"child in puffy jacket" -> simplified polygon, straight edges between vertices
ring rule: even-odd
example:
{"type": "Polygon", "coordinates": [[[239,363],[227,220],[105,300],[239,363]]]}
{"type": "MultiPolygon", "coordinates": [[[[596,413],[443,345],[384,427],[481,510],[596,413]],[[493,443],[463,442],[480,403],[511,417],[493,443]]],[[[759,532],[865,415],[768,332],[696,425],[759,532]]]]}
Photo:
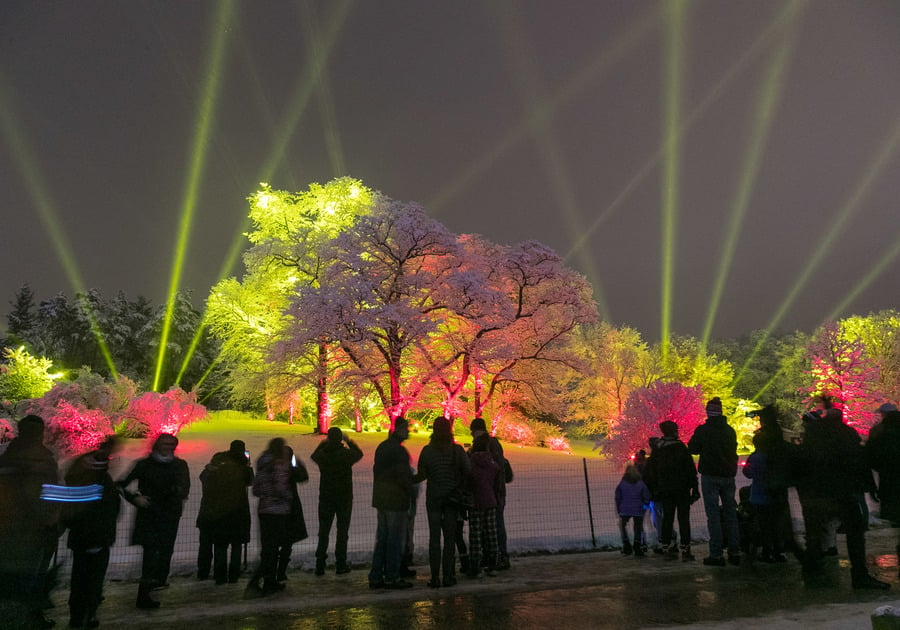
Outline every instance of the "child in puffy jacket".
{"type": "Polygon", "coordinates": [[[629,463],[626,467],[622,478],[615,490],[615,498],[616,510],[619,517],[619,526],[622,543],[622,555],[629,555],[633,554],[637,557],[643,557],[644,553],[641,542],[643,537],[643,524],[645,512],[650,501],[650,492],[634,464],[629,463]],[[629,540],[627,529],[628,521],[633,519],[633,542],[629,540]]]}

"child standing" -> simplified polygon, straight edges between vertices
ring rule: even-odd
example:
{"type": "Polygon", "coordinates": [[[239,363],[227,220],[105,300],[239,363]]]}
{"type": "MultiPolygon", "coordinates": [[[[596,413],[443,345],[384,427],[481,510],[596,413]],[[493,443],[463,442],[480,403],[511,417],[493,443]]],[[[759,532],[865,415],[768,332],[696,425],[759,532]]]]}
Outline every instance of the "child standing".
{"type": "Polygon", "coordinates": [[[615,489],[615,500],[623,549],[622,550],[623,555],[629,555],[633,554],[637,557],[645,556],[641,543],[643,532],[643,524],[646,508],[650,500],[650,493],[637,468],[634,464],[629,463],[620,482],[615,489]],[[633,544],[629,539],[627,529],[629,519],[633,519],[633,544]]]}

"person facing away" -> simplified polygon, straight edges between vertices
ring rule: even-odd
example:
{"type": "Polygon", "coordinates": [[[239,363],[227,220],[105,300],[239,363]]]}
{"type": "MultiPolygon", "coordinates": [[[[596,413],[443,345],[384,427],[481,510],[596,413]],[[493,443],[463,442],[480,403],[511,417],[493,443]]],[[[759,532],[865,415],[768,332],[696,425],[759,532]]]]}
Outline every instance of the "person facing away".
{"type": "Polygon", "coordinates": [[[319,531],[316,555],[315,576],[322,576],[325,572],[330,531],[333,521],[337,520],[335,548],[336,572],[339,575],[347,573],[352,569],[347,559],[347,548],[352,510],[353,494],[352,467],[363,458],[363,452],[354,441],[337,427],[331,427],[327,433],[327,437],[321,441],[311,455],[312,461],[319,467],[320,475],[318,502],[318,513],[319,531]]]}
{"type": "Polygon", "coordinates": [[[714,566],[725,566],[723,551],[727,544],[728,560],[731,564],[739,565],[741,560],[739,533],[735,498],[736,488],[735,480],[738,464],[736,432],[728,425],[719,397],[713,397],[706,405],[707,420],[695,430],[688,444],[689,452],[699,455],[698,467],[709,535],[709,556],[704,559],[704,564],[714,566]],[[723,532],[723,517],[726,528],[723,532]]]}
{"type": "Polygon", "coordinates": [[[500,468],[501,483],[497,487],[497,505],[496,512],[497,522],[496,526],[498,546],[498,555],[497,570],[507,570],[511,568],[508,550],[507,534],[505,522],[505,509],[507,493],[506,485],[510,480],[504,476],[509,472],[508,466],[500,440],[488,432],[485,420],[479,417],[475,417],[470,424],[470,429],[474,442],[484,437],[487,441],[488,450],[500,468]]]}
{"type": "Polygon", "coordinates": [[[68,503],[63,510],[64,522],[69,531],[67,545],[72,551],[71,588],[68,602],[70,615],[69,627],[74,628],[86,627],[90,628],[99,626],[96,614],[103,597],[103,586],[110,556],[110,549],[115,541],[121,498],[118,488],[109,474],[109,463],[118,443],[116,437],[108,437],[97,449],[79,456],[72,462],[65,476],[66,486],[81,486],[98,485],[103,488],[99,500],[81,503],[68,503]]]}
{"type": "Polygon", "coordinates": [[[682,561],[693,561],[694,557],[691,551],[690,505],[699,498],[696,468],[687,447],[678,437],[678,425],[672,421],[665,421],[659,424],[662,435],[656,442],[647,463],[645,481],[650,489],[654,498],[662,507],[661,543],[663,552],[669,559],[677,558],[680,550],[682,561]],[[673,525],[677,515],[681,544],[679,549],[672,537],[673,525]]]}
{"type": "MultiPolygon", "coordinates": [[[[866,445],[867,458],[871,468],[878,472],[878,492],[881,508],[880,517],[890,522],[893,527],[900,527],[900,455],[900,411],[891,403],[885,403],[878,408],[882,418],[879,424],[873,427],[866,445]]],[[[896,548],[900,556],[900,542],[896,548]]]]}
{"type": "Polygon", "coordinates": [[[830,521],[836,518],[843,524],[851,568],[851,580],[853,589],[888,589],[890,585],[871,576],[866,567],[865,534],[866,523],[859,505],[859,496],[867,491],[878,496],[859,433],[843,422],[843,414],[839,409],[831,408],[817,421],[807,423],[798,456],[798,492],[805,525],[807,542],[803,560],[804,579],[813,583],[826,578],[821,539],[825,535],[830,521]]]}
{"type": "Polygon", "coordinates": [[[469,452],[471,469],[472,507],[469,511],[469,577],[478,577],[483,567],[486,576],[495,576],[494,571],[497,567],[499,547],[498,542],[497,511],[499,503],[500,487],[505,483],[501,475],[501,468],[491,450],[491,437],[485,433],[476,436],[469,452]]]}
{"type": "Polygon", "coordinates": [[[158,608],[160,603],[151,596],[151,592],[166,585],[184,503],[190,492],[190,479],[188,463],[174,455],[179,441],[174,435],[164,433],[157,437],[148,456],[137,461],[131,471],[118,483],[126,499],[137,508],[131,542],[143,548],[142,570],[136,602],[138,608],[147,609],[158,608]],[[131,492],[128,488],[137,481],[137,492],[131,492]]]}
{"type": "Polygon", "coordinates": [[[426,510],[429,532],[429,562],[431,578],[427,585],[432,588],[447,587],[456,585],[455,568],[455,555],[458,506],[457,498],[467,485],[470,472],[468,458],[462,447],[454,442],[450,420],[442,417],[434,420],[431,441],[424,446],[418,460],[418,471],[414,478],[415,482],[426,481],[426,510]]]}
{"type": "Polygon", "coordinates": [[[44,421],[38,415],[27,415],[17,423],[18,435],[8,445],[0,457],[0,560],[0,586],[4,595],[20,602],[28,619],[21,620],[33,627],[51,627],[53,622],[45,618],[42,610],[50,589],[49,564],[56,547],[59,534],[59,512],[53,503],[41,500],[42,485],[58,483],[58,469],[54,455],[44,444],[44,421]]]}
{"type": "Polygon", "coordinates": [[[250,540],[250,527],[251,523],[248,488],[254,482],[254,474],[247,455],[245,443],[239,439],[230,443],[229,450],[216,453],[200,475],[203,493],[196,523],[200,533],[200,549],[198,555],[198,579],[208,579],[211,566],[216,585],[237,582],[241,572],[242,546],[250,540]]]}
{"type": "Polygon", "coordinates": [[[372,565],[368,578],[370,589],[401,589],[411,587],[412,583],[400,578],[400,568],[406,542],[408,515],[413,494],[413,478],[409,453],[402,443],[410,436],[406,418],[398,417],[394,421],[394,427],[387,439],[380,443],[374,454],[372,507],[376,508],[377,514],[376,540],[373,552],[372,565]]]}
{"type": "Polygon", "coordinates": [[[247,586],[244,597],[251,599],[279,592],[285,588],[286,572],[291,556],[293,543],[308,537],[296,483],[308,480],[308,474],[302,463],[295,457],[292,450],[281,437],[272,439],[257,461],[256,475],[253,484],[253,493],[259,499],[257,508],[260,540],[260,561],[247,586]]]}
{"type": "Polygon", "coordinates": [[[644,517],[650,501],[650,491],[641,476],[636,465],[629,462],[626,467],[622,478],[615,489],[614,494],[616,509],[619,519],[619,528],[622,544],[622,555],[629,555],[633,553],[637,557],[643,557],[645,553],[642,546],[644,517]],[[633,542],[629,540],[627,529],[628,521],[633,520],[633,542]]]}

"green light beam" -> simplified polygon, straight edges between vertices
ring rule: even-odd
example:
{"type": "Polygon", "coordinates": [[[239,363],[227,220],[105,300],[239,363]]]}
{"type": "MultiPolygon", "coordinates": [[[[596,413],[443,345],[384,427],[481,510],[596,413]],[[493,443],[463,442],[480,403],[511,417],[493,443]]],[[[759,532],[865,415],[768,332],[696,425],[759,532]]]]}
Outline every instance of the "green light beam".
{"type": "Polygon", "coordinates": [[[662,229],[661,256],[661,347],[663,362],[667,359],[670,340],[673,284],[678,206],[678,188],[680,173],[680,153],[679,122],[681,118],[682,89],[684,70],[684,45],[686,0],[674,0],[660,5],[666,13],[666,46],[662,49],[665,71],[663,76],[665,100],[663,109],[664,153],[661,188],[661,225],[662,229]]]}
{"type": "MultiPolygon", "coordinates": [[[[679,126],[679,137],[684,136],[720,98],[724,95],[731,84],[747,70],[760,54],[769,50],[772,38],[795,19],[800,7],[805,5],[808,0],[792,0],[766,28],[754,42],[714,85],[702,97],[699,103],[679,126]]],[[[564,257],[568,260],[577,251],[586,247],[591,236],[618,210],[621,205],[656,168],[664,153],[665,147],[662,143],[655,153],[647,158],[643,165],[609,204],[597,216],[591,225],[580,236],[564,257]]]]}
{"type": "Polygon", "coordinates": [[[660,22],[660,12],[654,8],[650,8],[628,29],[611,42],[608,50],[602,50],[566,82],[564,88],[555,93],[550,100],[533,109],[529,115],[495,141],[489,150],[476,159],[469,161],[459,174],[440,190],[426,205],[433,213],[438,213],[457,195],[468,187],[505,154],[530,136],[530,130],[543,124],[558,109],[569,102],[595,81],[601,77],[645,41],[660,22]]]}
{"type": "Polygon", "coordinates": [[[301,3],[302,13],[301,25],[304,29],[305,39],[309,56],[316,71],[317,79],[317,86],[316,93],[329,160],[334,177],[345,175],[345,164],[330,83],[326,72],[329,49],[322,40],[321,34],[314,6],[307,0],[301,3]]]}
{"type": "Polygon", "coordinates": [[[297,87],[291,97],[284,123],[279,127],[280,133],[276,135],[276,141],[268,159],[262,170],[258,181],[269,181],[271,176],[282,161],[299,122],[325,71],[325,64],[338,39],[338,35],[349,14],[349,10],[353,4],[352,0],[343,0],[336,8],[321,40],[322,44],[321,48],[322,54],[313,59],[307,60],[310,67],[310,76],[309,80],[301,82],[297,87]]]}
{"type": "Polygon", "coordinates": [[[861,281],[856,284],[854,288],[835,308],[825,319],[832,320],[836,319],[844,312],[860,293],[869,287],[895,260],[900,254],[900,235],[894,239],[894,245],[886,252],[879,252],[877,262],[861,281]]]}
{"type": "MultiPolygon", "coordinates": [[[[501,26],[500,31],[505,60],[522,104],[526,112],[525,118],[533,118],[534,104],[547,100],[547,92],[534,61],[536,57],[533,49],[526,42],[526,30],[515,4],[510,0],[506,0],[496,5],[496,16],[501,26]]],[[[567,230],[572,238],[576,238],[584,229],[572,179],[552,116],[548,116],[544,124],[535,127],[530,130],[539,149],[538,154],[542,161],[547,178],[563,216],[567,230]]],[[[579,261],[581,268],[587,270],[594,290],[594,299],[603,318],[612,319],[603,294],[600,274],[594,258],[586,251],[580,251],[579,261]]]]}
{"type": "Polygon", "coordinates": [[[773,56],[764,81],[764,88],[758,96],[754,123],[750,135],[750,145],[746,153],[737,191],[732,204],[729,223],[722,249],[710,304],[704,326],[700,345],[705,348],[709,342],[728,276],[731,270],[738,244],[738,239],[747,211],[761,165],[777,107],[782,94],[793,46],[795,31],[792,29],[785,32],[782,42],[773,56]]]}
{"type": "Polygon", "coordinates": [[[774,316],[759,341],[732,383],[732,387],[739,383],[767,339],[789,310],[808,280],[827,253],[831,252],[847,223],[857,212],[874,184],[881,176],[900,146],[900,117],[899,115],[892,129],[866,169],[860,181],[834,219],[829,230],[822,239],[818,239],[816,247],[783,303],[774,316]]]}
{"type": "MultiPolygon", "coordinates": [[[[53,244],[55,253],[71,286],[76,293],[86,294],[87,290],[74,255],[73,250],[63,230],[55,205],[48,192],[50,188],[45,182],[37,159],[21,131],[22,127],[15,118],[8,96],[7,82],[0,76],[0,127],[7,142],[13,148],[12,152],[43,226],[53,244]]],[[[96,314],[88,306],[85,310],[91,331],[113,378],[117,378],[118,374],[114,362],[96,318],[96,314]]]]}
{"type": "Polygon", "coordinates": [[[174,310],[175,300],[179,287],[196,207],[198,191],[206,162],[206,156],[212,130],[215,110],[215,101],[221,81],[227,40],[227,29],[234,11],[235,0],[225,0],[220,3],[214,23],[214,38],[208,62],[209,71],[203,88],[198,114],[198,124],[195,132],[192,155],[186,185],[186,189],[178,231],[173,265],[170,278],[168,295],[152,390],[157,391],[159,387],[174,310]]]}

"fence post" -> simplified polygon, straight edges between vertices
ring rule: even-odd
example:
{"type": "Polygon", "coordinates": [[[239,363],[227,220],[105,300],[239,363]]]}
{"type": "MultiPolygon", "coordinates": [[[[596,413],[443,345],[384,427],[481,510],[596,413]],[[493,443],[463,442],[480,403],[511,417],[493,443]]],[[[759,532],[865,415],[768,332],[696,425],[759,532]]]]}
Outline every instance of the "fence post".
{"type": "Polygon", "coordinates": [[[583,466],[585,485],[587,497],[587,503],[590,525],[591,531],[592,547],[597,548],[591,502],[591,496],[587,469],[586,458],[583,458],[583,466]]]}

